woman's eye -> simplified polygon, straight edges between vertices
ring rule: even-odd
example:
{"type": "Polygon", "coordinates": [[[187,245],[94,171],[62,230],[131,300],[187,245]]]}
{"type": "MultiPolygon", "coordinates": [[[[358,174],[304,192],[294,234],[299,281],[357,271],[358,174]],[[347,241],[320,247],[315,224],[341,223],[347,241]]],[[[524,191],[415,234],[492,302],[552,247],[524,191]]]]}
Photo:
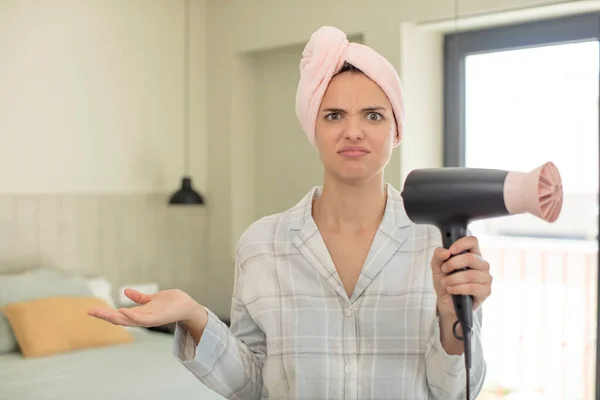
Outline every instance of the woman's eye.
{"type": "Polygon", "coordinates": [[[337,113],[331,113],[326,116],[326,119],[333,121],[338,120],[340,117],[341,116],[337,113]]]}
{"type": "Polygon", "coordinates": [[[379,121],[383,119],[383,116],[380,114],[376,112],[370,112],[367,117],[368,117],[369,120],[374,121],[379,121]]]}

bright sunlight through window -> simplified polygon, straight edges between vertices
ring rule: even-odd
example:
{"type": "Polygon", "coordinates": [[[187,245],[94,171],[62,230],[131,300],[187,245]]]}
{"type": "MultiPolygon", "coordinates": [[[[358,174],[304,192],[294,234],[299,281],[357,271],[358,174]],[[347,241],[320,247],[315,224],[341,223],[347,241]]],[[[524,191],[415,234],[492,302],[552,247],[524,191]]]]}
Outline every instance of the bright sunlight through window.
{"type": "Polygon", "coordinates": [[[507,217],[475,223],[469,228],[480,238],[483,253],[490,262],[494,278],[493,291],[484,312],[484,345],[489,369],[485,394],[480,399],[559,399],[570,400],[594,398],[596,320],[599,153],[598,111],[599,105],[599,44],[591,41],[473,55],[466,57],[466,116],[466,166],[528,171],[547,161],[553,161],[561,172],[565,194],[563,212],[556,224],[549,224],[530,216],[507,217]]]}

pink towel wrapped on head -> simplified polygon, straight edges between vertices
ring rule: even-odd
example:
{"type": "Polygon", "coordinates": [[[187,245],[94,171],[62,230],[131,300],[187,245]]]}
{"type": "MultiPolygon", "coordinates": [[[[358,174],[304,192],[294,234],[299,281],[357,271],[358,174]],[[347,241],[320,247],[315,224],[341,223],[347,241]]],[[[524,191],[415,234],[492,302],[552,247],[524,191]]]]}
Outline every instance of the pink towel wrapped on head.
{"type": "Polygon", "coordinates": [[[398,139],[402,140],[402,130],[404,118],[404,108],[401,82],[397,72],[390,62],[371,48],[358,43],[350,43],[345,33],[335,27],[325,26],[313,33],[302,54],[300,65],[300,78],[296,98],[296,113],[302,127],[312,145],[316,147],[315,132],[316,119],[326,90],[332,78],[341,68],[346,61],[361,70],[364,74],[381,87],[390,101],[397,124],[398,139]]]}

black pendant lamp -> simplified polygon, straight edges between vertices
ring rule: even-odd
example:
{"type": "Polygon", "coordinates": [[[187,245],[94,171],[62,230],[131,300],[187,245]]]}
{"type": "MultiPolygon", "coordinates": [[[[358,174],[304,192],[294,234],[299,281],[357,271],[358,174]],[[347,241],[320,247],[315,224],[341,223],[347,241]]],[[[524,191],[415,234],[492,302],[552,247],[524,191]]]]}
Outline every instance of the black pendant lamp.
{"type": "Polygon", "coordinates": [[[193,187],[192,179],[189,175],[189,130],[189,23],[190,7],[189,0],[185,0],[185,12],[184,61],[184,149],[184,154],[185,174],[182,178],[180,188],[169,197],[169,205],[202,205],[205,203],[203,198],[193,187]]]}
{"type": "Polygon", "coordinates": [[[181,187],[174,193],[170,196],[169,201],[169,205],[203,205],[204,201],[203,197],[194,189],[191,178],[187,176],[184,176],[181,181],[181,187]]]}

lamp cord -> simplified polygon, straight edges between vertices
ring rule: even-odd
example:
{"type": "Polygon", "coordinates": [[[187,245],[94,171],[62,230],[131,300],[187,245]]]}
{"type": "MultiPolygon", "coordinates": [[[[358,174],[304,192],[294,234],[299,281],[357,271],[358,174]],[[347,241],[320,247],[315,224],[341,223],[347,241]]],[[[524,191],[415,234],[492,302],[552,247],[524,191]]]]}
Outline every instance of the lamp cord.
{"type": "Polygon", "coordinates": [[[190,0],[185,0],[184,3],[184,74],[184,85],[183,89],[184,97],[184,143],[183,141],[184,149],[184,170],[186,175],[189,175],[189,153],[188,155],[189,147],[189,61],[190,57],[189,54],[190,50],[189,48],[190,36],[189,32],[190,28],[190,0]]]}

